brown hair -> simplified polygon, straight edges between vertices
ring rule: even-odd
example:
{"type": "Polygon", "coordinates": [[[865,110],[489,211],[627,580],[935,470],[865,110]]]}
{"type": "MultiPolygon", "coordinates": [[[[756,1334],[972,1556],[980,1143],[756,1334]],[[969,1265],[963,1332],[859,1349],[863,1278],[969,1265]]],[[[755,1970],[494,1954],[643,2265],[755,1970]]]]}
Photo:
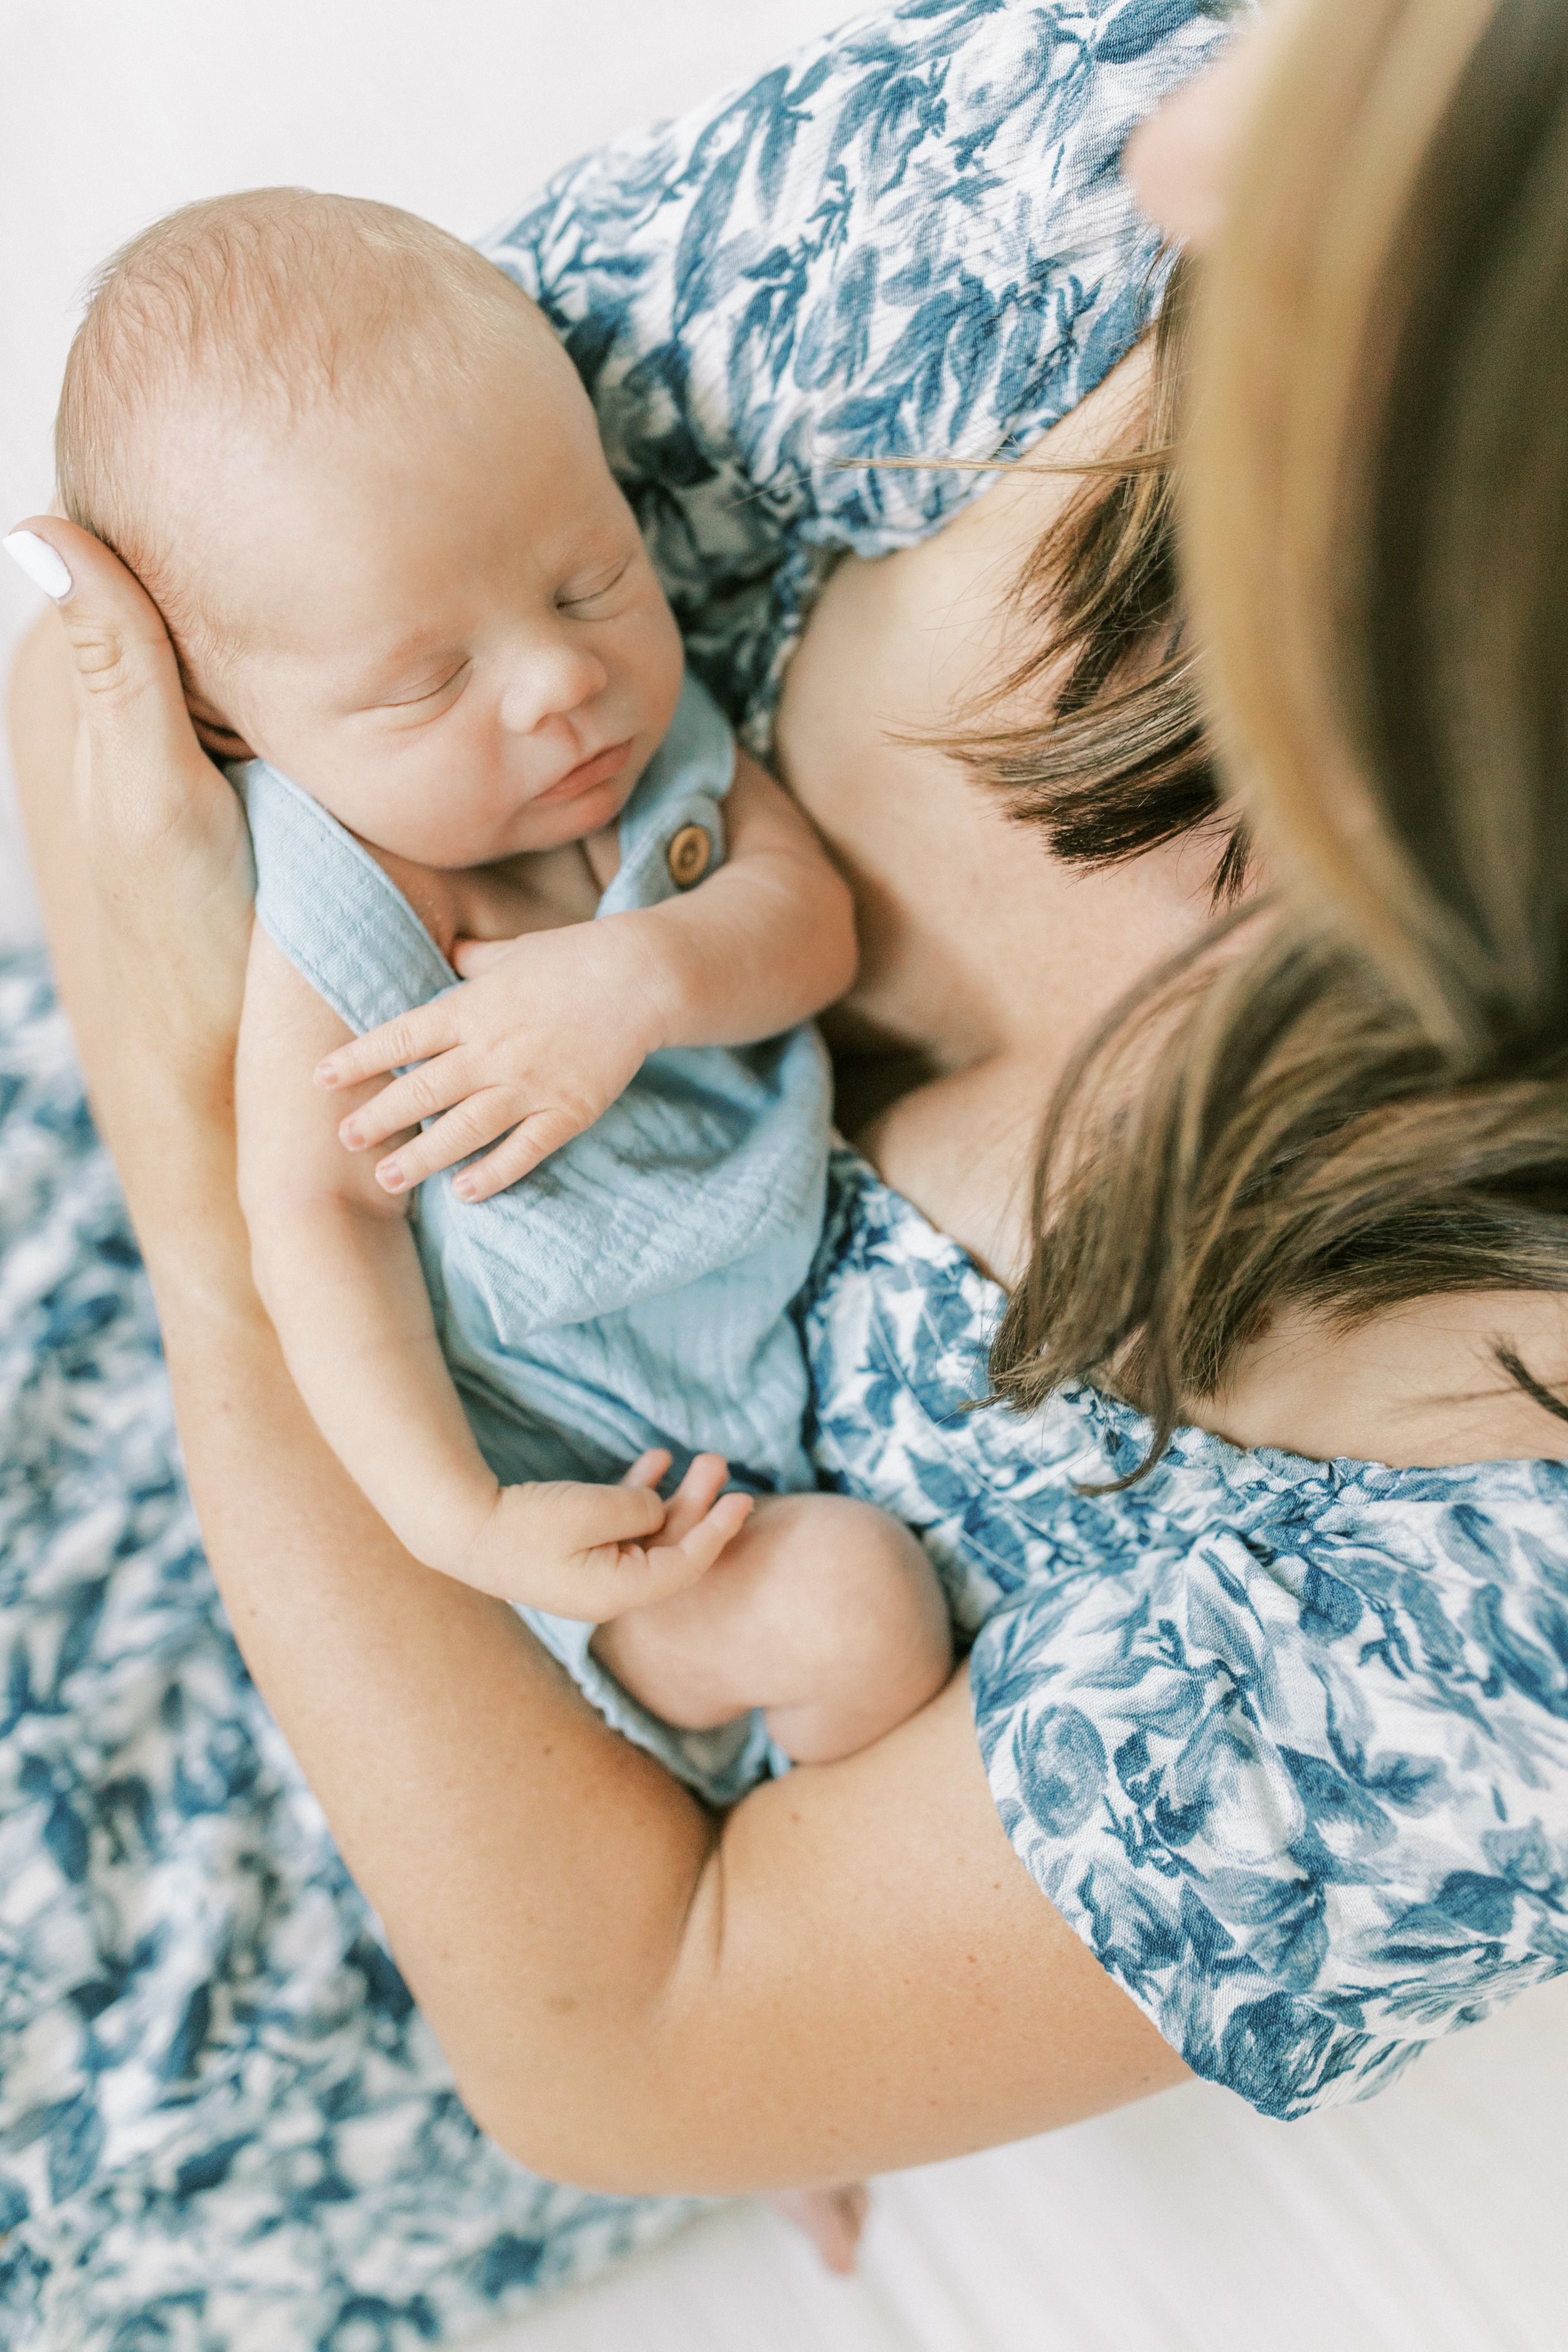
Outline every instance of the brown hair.
{"type": "Polygon", "coordinates": [[[1121,863],[1205,826],[1226,836],[1215,884],[1220,898],[1231,896],[1242,878],[1246,854],[1233,809],[1226,811],[1205,725],[1195,653],[1184,620],[1176,551],[1174,467],[1187,374],[1191,286],[1187,263],[1178,261],[1169,274],[1153,334],[1148,397],[1121,451],[1082,466],[1018,462],[1009,470],[1078,473],[1083,486],[1036,543],[1013,586],[1010,603],[1029,638],[1027,653],[996,677],[985,680],[947,727],[912,740],[952,756],[1001,798],[1013,818],[1042,828],[1056,856],[1094,869],[1121,863]]]}
{"type": "MultiPolygon", "coordinates": [[[[1140,991],[1086,1052],[1051,1112],[1037,1178],[1037,1248],[994,1345],[995,1390],[1027,1409],[1066,1380],[1111,1381],[1152,1414],[1159,1453],[1186,1401],[1221,1388],[1240,1349],[1289,1305],[1351,1322],[1394,1303],[1447,1291],[1568,1291],[1568,16],[1557,0],[1314,0],[1281,51],[1236,184],[1230,226],[1201,284],[1184,510],[1186,572],[1231,776],[1263,845],[1294,878],[1276,908],[1236,913],[1140,991]]],[[[1498,1360],[1546,1410],[1568,1414],[1501,1337],[1498,1360]]]]}

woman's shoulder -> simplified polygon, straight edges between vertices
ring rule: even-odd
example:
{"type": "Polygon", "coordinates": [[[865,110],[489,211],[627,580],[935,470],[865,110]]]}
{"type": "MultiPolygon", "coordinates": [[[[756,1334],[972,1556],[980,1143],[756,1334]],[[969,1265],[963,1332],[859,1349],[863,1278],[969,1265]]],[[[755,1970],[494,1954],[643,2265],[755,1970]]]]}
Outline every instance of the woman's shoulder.
{"type": "Polygon", "coordinates": [[[483,245],[555,318],[585,373],[619,468],[642,471],[651,431],[677,493],[719,446],[734,447],[770,499],[804,499],[842,544],[876,553],[931,529],[963,486],[935,473],[841,476],[857,460],[994,454],[1063,415],[1136,338],[1156,298],[1158,237],[1139,220],[1116,167],[1127,134],[1168,89],[1195,69],[1220,33],[1205,0],[1056,0],[999,9],[993,0],[906,0],[908,5],[856,20],[674,122],[614,144],[569,170],[483,245]]]}
{"type": "Polygon", "coordinates": [[[1046,0],[1004,8],[992,0],[912,0],[858,19],[673,122],[616,142],[557,176],[537,200],[481,241],[481,249],[541,303],[562,334],[594,398],[612,465],[629,493],[700,660],[721,685],[739,666],[732,715],[762,693],[788,614],[750,620],[742,590],[784,559],[846,548],[874,555],[928,535],[973,494],[975,477],[902,463],[930,454],[989,458],[1037,437],[1095,386],[1142,331],[1160,291],[1159,238],[1140,221],[1116,168],[1125,137],[1169,88],[1194,71],[1223,32],[1205,0],[1046,0]],[[727,598],[710,654],[700,616],[727,598]]]}

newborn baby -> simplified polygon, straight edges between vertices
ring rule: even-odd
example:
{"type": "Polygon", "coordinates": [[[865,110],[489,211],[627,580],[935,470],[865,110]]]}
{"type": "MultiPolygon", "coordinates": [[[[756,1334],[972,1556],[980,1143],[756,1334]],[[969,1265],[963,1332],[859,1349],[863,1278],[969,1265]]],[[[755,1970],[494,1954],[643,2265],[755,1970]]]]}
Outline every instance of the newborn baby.
{"type": "Polygon", "coordinates": [[[247,799],[258,883],[237,1070],[241,1188],[260,1286],[302,1395],[347,1470],[418,1559],[519,1604],[622,1727],[651,1739],[644,1709],[687,1732],[692,1779],[759,1763],[765,1733],[794,1759],[827,1759],[870,1741],[931,1696],[951,1666],[949,1623],[929,1561],[908,1530],[860,1504],[808,1491],[804,1359],[789,1316],[821,1225],[827,1135],[826,1068],[808,1017],[845,989],[855,956],[848,896],[793,802],[735,747],[716,705],[683,674],[680,641],[575,371],[539,311],[496,269],[444,233],[385,206],[281,189],[195,205],[144,233],[105,270],[71,352],[59,416],[58,472],[66,512],[121,552],[168,618],[197,726],[247,799]]]}

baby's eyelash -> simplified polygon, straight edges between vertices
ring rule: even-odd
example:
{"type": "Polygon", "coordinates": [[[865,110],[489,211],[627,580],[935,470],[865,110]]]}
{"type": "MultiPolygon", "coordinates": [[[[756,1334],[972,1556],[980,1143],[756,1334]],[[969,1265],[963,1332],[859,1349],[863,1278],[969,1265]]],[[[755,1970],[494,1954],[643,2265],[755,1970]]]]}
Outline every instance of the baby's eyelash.
{"type": "Polygon", "coordinates": [[[415,709],[447,691],[466,671],[469,665],[466,661],[437,684],[425,692],[383,705],[386,709],[415,709]]]}
{"type": "Polygon", "coordinates": [[[613,575],[596,588],[576,596],[560,596],[557,600],[558,609],[568,610],[599,600],[621,583],[630,567],[632,558],[628,555],[613,575]]]}

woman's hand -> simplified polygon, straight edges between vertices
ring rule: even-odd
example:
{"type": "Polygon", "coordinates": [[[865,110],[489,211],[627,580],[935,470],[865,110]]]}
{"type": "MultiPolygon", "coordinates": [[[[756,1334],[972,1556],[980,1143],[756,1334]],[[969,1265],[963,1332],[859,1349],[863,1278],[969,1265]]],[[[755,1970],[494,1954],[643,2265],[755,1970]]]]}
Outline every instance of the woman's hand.
{"type": "MultiPolygon", "coordinates": [[[[187,713],[176,655],[159,611],[132,574],[95,538],[58,518],[46,516],[20,524],[6,545],[27,572],[55,594],[70,654],[78,709],[74,813],[40,811],[39,864],[75,865],[78,892],[85,883],[91,903],[76,920],[67,992],[80,1029],[96,1104],[115,1130],[129,1083],[153,1076],[196,1105],[227,1105],[250,920],[251,891],[247,834],[235,793],[202,751],[187,713]],[[38,544],[54,553],[69,580],[63,593],[38,544]]],[[[115,1144],[134,1153],[134,1137],[117,1131],[115,1144]]]]}

